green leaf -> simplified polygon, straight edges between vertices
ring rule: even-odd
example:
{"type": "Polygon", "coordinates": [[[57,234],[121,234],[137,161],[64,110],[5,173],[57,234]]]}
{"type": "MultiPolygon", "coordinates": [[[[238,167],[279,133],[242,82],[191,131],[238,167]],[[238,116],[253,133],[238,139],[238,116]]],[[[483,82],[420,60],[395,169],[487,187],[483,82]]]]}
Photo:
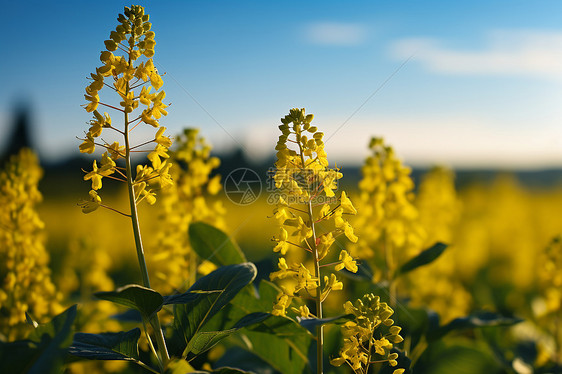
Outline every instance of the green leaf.
{"type": "Polygon", "coordinates": [[[67,347],[72,343],[72,329],[74,321],[76,317],[76,304],[52,319],[49,323],[43,324],[38,324],[31,336],[33,340],[18,341],[9,343],[0,343],[0,372],[5,373],[28,373],[32,374],[55,373],[62,373],[64,360],[67,353],[67,347]]]}
{"type": "MultiPolygon", "coordinates": [[[[0,341],[0,372],[5,373],[25,373],[29,370],[33,363],[41,354],[41,348],[39,344],[30,340],[19,340],[21,341],[5,342],[0,341]]],[[[46,368],[47,372],[52,371],[62,370],[62,362],[49,368],[46,368]]]]}
{"type": "Polygon", "coordinates": [[[174,305],[174,325],[175,329],[186,345],[199,331],[202,331],[204,324],[232,300],[241,289],[253,281],[258,272],[252,263],[243,263],[243,264],[224,266],[201,278],[186,292],[191,293],[198,293],[195,299],[189,300],[185,303],[174,305]],[[218,291],[216,292],[205,292],[207,291],[218,291]]]}
{"type": "Polygon", "coordinates": [[[187,291],[181,294],[174,295],[164,296],[164,300],[163,305],[177,304],[184,304],[195,301],[200,297],[205,294],[220,293],[222,290],[215,290],[207,291],[195,290],[193,291],[187,291]]]}
{"type": "MultiPolygon", "coordinates": [[[[244,335],[243,341],[249,351],[279,372],[290,374],[301,374],[309,371],[308,351],[313,338],[312,334],[292,319],[278,316],[271,316],[259,324],[251,326],[240,332],[244,335]]],[[[228,313],[222,316],[222,320],[234,320],[250,313],[265,310],[271,310],[280,290],[274,283],[262,279],[259,284],[258,296],[251,292],[240,292],[232,302],[228,309],[228,313]]],[[[220,364],[229,366],[228,357],[223,357],[220,364]]],[[[216,330],[224,326],[218,323],[215,318],[212,322],[217,322],[216,330]]]]}
{"type": "MultiPolygon", "coordinates": [[[[308,352],[313,338],[312,334],[293,320],[285,317],[271,316],[260,323],[248,327],[240,332],[241,340],[247,350],[258,359],[263,361],[262,368],[266,366],[274,368],[275,371],[290,374],[300,374],[308,372],[308,352]]],[[[212,330],[219,331],[229,328],[234,321],[243,319],[245,315],[266,310],[271,310],[280,289],[273,283],[262,279],[259,284],[258,294],[251,292],[248,287],[238,294],[231,303],[206,324],[206,331],[212,330]]],[[[224,355],[220,361],[220,365],[238,367],[239,362],[232,356],[224,355]]],[[[245,370],[250,370],[250,366],[243,366],[245,370]]]]}
{"type": "Polygon", "coordinates": [[[329,318],[324,318],[320,319],[316,318],[297,318],[301,326],[302,326],[312,333],[315,333],[317,327],[326,324],[336,324],[338,325],[343,324],[355,318],[354,314],[348,314],[329,318]]]}
{"type": "Polygon", "coordinates": [[[411,271],[419,267],[429,264],[435,260],[444,252],[448,245],[438,242],[431,247],[423,251],[413,258],[408,261],[400,267],[397,271],[395,275],[396,276],[402,275],[411,271]]]}
{"type": "Polygon", "coordinates": [[[521,322],[522,319],[507,317],[491,312],[482,312],[479,313],[460,318],[455,319],[443,326],[428,332],[427,336],[429,340],[436,340],[455,330],[461,330],[484,327],[505,326],[509,326],[521,322]]]}
{"type": "Polygon", "coordinates": [[[188,359],[192,356],[196,356],[206,351],[211,348],[223,339],[229,336],[239,329],[230,329],[219,331],[201,331],[196,334],[189,342],[185,350],[185,354],[188,359]]]}
{"type": "Polygon", "coordinates": [[[189,237],[192,248],[201,258],[212,262],[218,266],[222,266],[234,264],[239,264],[247,261],[241,249],[222,231],[208,224],[201,222],[194,222],[189,227],[189,237]]]}
{"type": "Polygon", "coordinates": [[[431,343],[426,351],[414,365],[413,372],[418,373],[445,374],[451,374],[497,373],[514,372],[512,368],[505,370],[501,369],[497,360],[493,357],[492,352],[485,344],[476,344],[472,342],[457,341],[446,343],[442,341],[437,341],[431,343]]]}
{"type": "Polygon", "coordinates": [[[246,372],[255,373],[271,373],[269,374],[278,373],[269,364],[253,353],[238,346],[232,346],[224,352],[221,358],[214,362],[214,366],[219,367],[233,367],[246,372]]]}
{"type": "Polygon", "coordinates": [[[308,357],[308,353],[313,337],[311,333],[296,322],[289,318],[278,316],[272,316],[261,323],[247,328],[244,333],[246,336],[247,348],[278,371],[285,374],[302,374],[310,371],[308,357]]]}
{"type": "Polygon", "coordinates": [[[185,350],[189,355],[196,356],[206,351],[211,348],[223,339],[238,331],[239,329],[260,323],[271,316],[271,314],[262,312],[256,312],[248,315],[239,320],[232,328],[218,331],[200,331],[190,340],[185,350]]]}
{"type": "Polygon", "coordinates": [[[54,317],[52,321],[44,325],[40,325],[36,328],[36,332],[41,335],[41,342],[44,347],[40,355],[27,374],[54,372],[59,372],[68,348],[72,341],[72,333],[73,325],[77,312],[77,306],[73,305],[62,313],[54,317]],[[44,346],[45,341],[49,342],[44,346]],[[49,338],[45,339],[47,335],[49,338]]]}
{"type": "Polygon", "coordinates": [[[139,361],[138,344],[138,340],[142,332],[138,327],[126,332],[108,333],[93,334],[85,333],[75,333],[73,343],[69,349],[69,353],[75,356],[88,359],[99,360],[130,360],[139,361]]]}
{"type": "Polygon", "coordinates": [[[134,284],[130,284],[113,291],[105,292],[98,292],[94,294],[97,298],[106,300],[138,310],[145,319],[149,319],[154,314],[160,310],[163,304],[164,300],[161,294],[149,288],[134,284]]]}

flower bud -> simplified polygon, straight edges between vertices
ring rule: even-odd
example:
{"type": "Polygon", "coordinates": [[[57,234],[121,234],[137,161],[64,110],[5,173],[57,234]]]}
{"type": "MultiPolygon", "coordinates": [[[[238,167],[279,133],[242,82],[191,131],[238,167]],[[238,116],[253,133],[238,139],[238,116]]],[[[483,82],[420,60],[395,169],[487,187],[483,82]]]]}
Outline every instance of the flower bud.
{"type": "Polygon", "coordinates": [[[124,39],[124,35],[115,31],[111,31],[110,35],[110,39],[118,43],[124,39]]]}
{"type": "Polygon", "coordinates": [[[111,40],[106,40],[104,43],[108,51],[113,51],[117,50],[117,43],[114,41],[110,39],[111,40]]]}
{"type": "Polygon", "coordinates": [[[113,56],[113,55],[111,52],[107,51],[102,51],[100,55],[100,61],[104,62],[105,63],[109,62],[113,56]]]}

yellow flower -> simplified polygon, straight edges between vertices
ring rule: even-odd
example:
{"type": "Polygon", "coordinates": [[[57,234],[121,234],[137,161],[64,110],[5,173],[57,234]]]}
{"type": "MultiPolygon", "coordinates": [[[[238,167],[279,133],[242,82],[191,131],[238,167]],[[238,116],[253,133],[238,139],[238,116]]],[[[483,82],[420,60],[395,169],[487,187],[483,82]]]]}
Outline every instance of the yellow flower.
{"type": "Polygon", "coordinates": [[[358,271],[358,266],[357,268],[356,262],[353,257],[349,255],[349,254],[346,250],[342,250],[340,253],[339,257],[339,261],[341,261],[335,268],[336,271],[343,270],[341,269],[345,268],[349,271],[355,273],[358,271]]]}
{"type": "Polygon", "coordinates": [[[87,214],[92,212],[96,210],[101,204],[101,198],[97,193],[95,190],[90,190],[89,195],[90,199],[81,201],[78,205],[82,208],[82,212],[87,214]]]}
{"type": "Polygon", "coordinates": [[[95,95],[93,92],[92,94],[88,93],[84,95],[86,100],[90,102],[89,103],[86,107],[86,111],[89,112],[90,112],[94,111],[97,107],[99,103],[99,97],[96,91],[95,95]]]}
{"type": "Polygon", "coordinates": [[[79,146],[80,152],[84,153],[88,153],[90,154],[94,152],[95,150],[95,142],[93,136],[89,133],[87,134],[86,135],[86,139],[84,139],[83,143],[79,146]]]}
{"type": "Polygon", "coordinates": [[[160,127],[155,136],[155,137],[154,141],[160,145],[167,149],[171,147],[172,143],[171,139],[168,137],[163,135],[163,134],[166,129],[166,127],[160,127]]]}
{"type": "Polygon", "coordinates": [[[123,158],[125,154],[125,146],[120,146],[118,142],[113,142],[112,144],[107,146],[108,151],[111,156],[112,160],[118,160],[119,158],[123,158]]]}
{"type": "Polygon", "coordinates": [[[308,307],[305,305],[304,305],[297,308],[292,308],[292,310],[296,313],[302,318],[313,318],[313,316],[310,311],[308,307]]]}
{"type": "Polygon", "coordinates": [[[270,276],[270,280],[279,279],[283,279],[291,275],[291,273],[284,257],[280,257],[278,263],[279,271],[271,273],[270,276]]]}
{"type": "Polygon", "coordinates": [[[2,313],[0,320],[0,334],[6,342],[26,338],[29,331],[26,327],[26,312],[40,320],[44,320],[62,311],[59,303],[60,297],[53,284],[49,267],[49,256],[44,244],[44,225],[37,212],[36,205],[43,199],[37,187],[43,173],[36,156],[31,150],[24,148],[17,154],[10,157],[0,170],[0,231],[0,302],[2,313]]]}
{"type": "MultiPolygon", "coordinates": [[[[197,254],[193,251],[187,234],[190,223],[197,221],[202,221],[224,230],[226,229],[224,221],[224,209],[221,201],[211,202],[207,200],[206,191],[217,192],[222,188],[219,174],[210,179],[210,175],[219,164],[218,160],[210,156],[211,148],[195,129],[186,129],[174,142],[174,148],[169,150],[169,158],[167,162],[172,164],[168,171],[170,178],[174,183],[158,192],[159,205],[157,203],[155,213],[150,216],[155,235],[147,244],[151,248],[146,251],[148,266],[153,272],[154,288],[160,291],[169,293],[186,290],[196,279],[197,274],[193,269],[198,269],[199,274],[208,271],[210,265],[205,262],[203,266],[199,268],[200,260],[197,254]]],[[[150,167],[145,171],[142,180],[147,181],[155,175],[150,167]]],[[[161,126],[158,130],[161,136],[163,131],[161,126]]]]}
{"type": "MultiPolygon", "coordinates": [[[[159,90],[162,86],[163,82],[154,65],[152,58],[154,51],[154,32],[150,31],[151,26],[143,8],[137,6],[125,9],[126,16],[122,15],[118,18],[119,24],[105,43],[107,50],[101,53],[100,58],[102,64],[90,77],[91,82],[86,88],[85,98],[88,102],[84,108],[93,115],[88,133],[79,148],[82,153],[93,153],[95,149],[94,139],[100,136],[104,128],[111,129],[127,138],[123,147],[116,141],[111,144],[101,144],[107,151],[103,156],[100,170],[94,162],[93,170],[85,175],[84,180],[92,180],[92,189],[99,190],[102,186],[102,177],[111,175],[116,171],[119,175],[111,178],[127,183],[132,179],[131,170],[135,168],[128,156],[133,152],[145,152],[141,147],[152,142],[157,143],[154,151],[148,153],[147,157],[153,168],[143,167],[136,169],[142,173],[135,175],[135,184],[146,182],[152,185],[158,183],[161,189],[173,183],[169,171],[171,164],[162,161],[168,158],[168,149],[171,145],[171,140],[163,135],[165,127],[158,129],[154,137],[147,141],[141,141],[134,144],[131,131],[142,122],[155,127],[159,127],[158,119],[167,114],[164,103],[165,91],[151,93],[152,88],[159,90]],[[108,84],[103,82],[105,77],[112,77],[112,85],[121,99],[119,104],[125,113],[125,122],[121,129],[112,125],[111,117],[105,112],[103,116],[96,110],[99,104],[115,108],[114,104],[101,103],[99,93],[108,84]],[[114,161],[124,157],[127,167],[121,170],[117,167],[114,161]],[[148,58],[145,62],[136,61],[142,55],[148,58]],[[139,93],[135,93],[135,87],[142,87],[139,93]],[[140,103],[147,107],[142,110],[138,108],[140,103]]],[[[156,200],[155,190],[145,186],[141,189],[136,188],[138,201],[145,200],[152,205],[156,200]]]]}
{"type": "Polygon", "coordinates": [[[99,173],[96,161],[95,159],[93,162],[93,170],[84,176],[84,180],[91,180],[92,182],[92,187],[90,187],[94,190],[98,190],[101,189],[102,185],[102,180],[103,174],[99,173]]]}
{"type": "Polygon", "coordinates": [[[273,307],[272,314],[278,316],[285,316],[286,314],[286,308],[290,305],[291,301],[291,298],[287,295],[285,293],[281,293],[277,298],[276,302],[273,307]]]}
{"type": "MultiPolygon", "coordinates": [[[[275,165],[275,172],[272,178],[279,197],[273,212],[276,220],[280,227],[280,234],[274,238],[276,245],[273,250],[283,256],[287,255],[292,265],[287,268],[287,260],[283,257],[278,261],[280,270],[271,274],[271,279],[286,278],[298,297],[306,297],[324,301],[331,291],[343,289],[343,283],[332,273],[325,275],[322,271],[327,268],[321,262],[329,257],[329,252],[337,236],[344,234],[352,241],[358,241],[353,232],[353,227],[342,217],[343,213],[352,214],[356,211],[346,194],[342,191],[339,200],[334,194],[343,175],[337,168],[330,169],[322,139],[324,134],[311,124],[314,115],[306,115],[304,109],[293,108],[282,120],[279,128],[281,132],[276,146],[277,158],[275,165]],[[310,255],[312,266],[305,262],[299,252],[299,248],[310,255]],[[315,270],[313,274],[304,264],[315,270]]],[[[344,259],[343,266],[353,270],[354,262],[352,257],[344,259]]],[[[302,316],[308,313],[296,308],[294,311],[302,316]]],[[[321,315],[323,311],[316,311],[316,315],[321,315]]]]}
{"type": "Polygon", "coordinates": [[[347,363],[352,367],[354,371],[364,373],[368,372],[370,363],[364,359],[364,355],[370,357],[372,361],[381,362],[387,362],[392,367],[397,365],[398,354],[389,352],[394,346],[392,342],[398,343],[403,339],[398,335],[400,328],[396,326],[392,326],[393,322],[389,317],[393,314],[393,310],[384,302],[380,302],[380,298],[371,294],[367,294],[353,304],[349,301],[344,304],[344,308],[346,312],[354,315],[356,319],[346,322],[341,328],[344,339],[344,343],[339,353],[339,357],[332,360],[333,363],[339,365],[347,363]]]}
{"type": "Polygon", "coordinates": [[[342,282],[337,280],[335,274],[331,273],[329,278],[325,275],[324,279],[326,294],[331,290],[342,290],[343,288],[343,284],[342,282]]]}
{"type": "Polygon", "coordinates": [[[335,239],[332,232],[327,232],[329,233],[323,234],[317,239],[318,241],[317,249],[319,254],[319,259],[321,260],[327,255],[330,248],[335,241],[335,239]]]}
{"type": "Polygon", "coordinates": [[[352,214],[354,215],[357,214],[357,211],[353,205],[351,201],[347,196],[345,192],[346,191],[342,191],[340,199],[340,203],[342,208],[343,208],[343,213],[352,214]]]}
{"type": "Polygon", "coordinates": [[[152,152],[148,154],[147,158],[152,162],[152,166],[155,170],[159,168],[162,163],[161,161],[161,157],[164,158],[169,158],[168,152],[167,154],[168,149],[160,144],[157,144],[155,148],[152,152]]]}
{"type": "Polygon", "coordinates": [[[296,270],[296,274],[293,275],[293,278],[297,281],[297,285],[295,287],[295,293],[299,292],[300,290],[304,289],[308,291],[312,291],[318,287],[318,279],[313,278],[309,270],[303,265],[299,264],[298,268],[296,270]]]}

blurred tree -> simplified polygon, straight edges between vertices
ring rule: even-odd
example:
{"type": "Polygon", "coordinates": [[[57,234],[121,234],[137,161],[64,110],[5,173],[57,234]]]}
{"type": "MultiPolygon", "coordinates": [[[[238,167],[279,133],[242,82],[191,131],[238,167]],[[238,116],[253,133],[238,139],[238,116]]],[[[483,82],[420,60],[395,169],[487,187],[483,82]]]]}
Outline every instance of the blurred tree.
{"type": "Polygon", "coordinates": [[[0,157],[0,163],[4,164],[12,155],[16,155],[23,148],[29,148],[35,150],[31,138],[31,112],[29,103],[25,101],[18,101],[14,107],[14,114],[10,136],[7,139],[6,147],[0,157]]]}

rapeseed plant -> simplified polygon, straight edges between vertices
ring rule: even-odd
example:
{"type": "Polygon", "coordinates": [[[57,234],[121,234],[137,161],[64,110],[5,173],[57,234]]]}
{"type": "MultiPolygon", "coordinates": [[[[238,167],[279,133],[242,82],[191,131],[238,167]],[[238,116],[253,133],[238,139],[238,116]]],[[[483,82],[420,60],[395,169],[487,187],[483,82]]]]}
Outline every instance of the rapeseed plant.
{"type": "MultiPolygon", "coordinates": [[[[102,331],[119,332],[122,328],[121,323],[110,317],[119,313],[118,307],[112,303],[101,303],[91,299],[92,293],[115,288],[114,283],[109,274],[112,264],[112,257],[99,244],[89,238],[72,238],[68,246],[68,251],[65,255],[61,272],[57,277],[57,287],[69,300],[77,296],[81,302],[80,317],[75,325],[81,332],[96,333],[102,331]]],[[[65,370],[70,374],[121,372],[126,364],[121,361],[79,361],[68,366],[65,370]]]]}
{"type": "MultiPolygon", "coordinates": [[[[343,235],[352,242],[356,242],[357,238],[351,225],[344,217],[356,214],[356,210],[344,191],[336,198],[337,181],[343,176],[338,169],[330,169],[322,139],[324,134],[318,131],[317,127],[312,125],[313,114],[306,115],[304,109],[291,109],[289,115],[282,118],[280,127],[281,133],[276,148],[277,152],[274,179],[278,194],[274,216],[280,226],[278,235],[274,238],[276,245],[273,250],[281,255],[278,265],[279,270],[271,274],[270,279],[290,280],[282,288],[282,292],[278,297],[272,314],[285,316],[293,298],[313,301],[316,307],[312,312],[305,303],[290,310],[301,318],[323,318],[322,305],[331,292],[343,289],[343,283],[336,277],[335,272],[344,269],[357,273],[357,265],[354,258],[344,249],[340,250],[337,262],[322,263],[327,257],[337,238],[343,235]],[[313,271],[303,263],[287,263],[286,256],[289,251],[305,251],[312,260],[313,271]],[[333,271],[321,272],[331,267],[333,271]]],[[[317,367],[318,373],[323,373],[323,328],[320,324],[317,329],[317,367]]]]}
{"type": "MultiPolygon", "coordinates": [[[[455,247],[453,246],[430,265],[416,270],[409,278],[409,294],[412,306],[424,306],[436,311],[444,322],[449,321],[454,318],[466,315],[470,310],[471,297],[457,277],[457,267],[455,263],[454,253],[455,247]]],[[[424,247],[428,247],[437,242],[453,243],[454,232],[459,221],[461,212],[461,205],[456,193],[453,172],[440,166],[429,171],[422,179],[415,201],[419,214],[419,220],[426,234],[424,247]]]]}
{"type": "Polygon", "coordinates": [[[36,206],[43,198],[37,187],[43,173],[36,156],[30,149],[22,149],[18,154],[11,157],[0,172],[0,243],[0,315],[0,340],[12,340],[24,338],[28,332],[25,326],[27,313],[35,318],[46,318],[62,311],[61,302],[61,293],[57,291],[52,280],[49,265],[49,256],[45,248],[43,233],[44,225],[36,210],[36,206]]]}
{"type": "Polygon", "coordinates": [[[189,225],[196,221],[202,221],[224,230],[224,209],[222,201],[211,202],[205,196],[210,195],[215,195],[221,190],[220,175],[211,176],[212,171],[218,167],[221,161],[217,158],[210,156],[211,148],[199,133],[197,129],[186,129],[181,135],[176,138],[174,150],[170,152],[170,158],[172,165],[169,172],[175,184],[161,191],[157,212],[154,216],[156,220],[150,224],[156,228],[153,242],[147,254],[147,258],[151,271],[155,274],[156,287],[163,292],[170,293],[184,291],[195,282],[195,277],[198,272],[205,275],[215,268],[213,264],[207,261],[203,262],[199,261],[196,254],[191,248],[188,232],[189,225]],[[186,281],[186,274],[190,277],[186,281]]]}
{"type": "Polygon", "coordinates": [[[371,154],[366,160],[364,165],[361,169],[362,179],[359,183],[360,192],[358,206],[359,213],[354,223],[361,238],[356,244],[351,244],[347,247],[352,255],[370,262],[374,270],[373,281],[388,281],[391,297],[390,303],[395,303],[396,291],[393,275],[402,261],[416,255],[422,248],[426,235],[419,221],[419,215],[414,203],[414,184],[410,176],[411,170],[403,165],[396,155],[392,147],[384,143],[383,138],[372,138],[369,145],[371,154]],[[385,269],[379,272],[375,269],[385,269]]]}
{"type": "MultiPolygon", "coordinates": [[[[333,365],[340,366],[347,363],[355,373],[364,374],[368,373],[372,364],[378,365],[386,362],[392,367],[397,366],[398,353],[391,351],[396,343],[402,342],[403,338],[399,335],[401,328],[395,325],[391,317],[394,312],[386,303],[380,301],[380,297],[371,294],[367,294],[353,303],[347,301],[344,306],[345,312],[355,316],[355,320],[346,322],[342,327],[342,334],[344,338],[344,344],[337,357],[330,360],[333,365]]],[[[400,368],[393,371],[393,374],[402,374],[406,369],[400,368]]]]}
{"type": "Polygon", "coordinates": [[[541,255],[539,262],[540,266],[538,274],[538,283],[540,290],[542,300],[540,308],[536,308],[536,317],[541,328],[548,332],[552,339],[554,346],[549,358],[558,365],[562,365],[562,273],[560,270],[562,267],[562,236],[559,235],[552,239],[541,255]]]}
{"type": "MultiPolygon", "coordinates": [[[[91,76],[91,82],[86,88],[86,111],[94,113],[94,117],[90,122],[90,127],[79,148],[82,153],[93,153],[97,145],[105,150],[102,156],[99,168],[95,160],[91,171],[86,173],[83,180],[91,180],[90,198],[80,204],[84,213],[90,213],[101,206],[131,218],[138,259],[144,286],[150,288],[149,274],[147,269],[139,224],[137,205],[143,201],[154,204],[156,200],[155,191],[173,184],[169,171],[172,163],[168,162],[168,148],[172,145],[171,139],[164,135],[166,128],[160,126],[159,119],[167,114],[164,91],[159,91],[163,84],[162,78],[155,67],[153,60],[155,41],[148,15],[141,6],[131,6],[118,16],[119,24],[105,43],[106,50],[102,51],[100,57],[102,64],[91,76]],[[98,192],[102,187],[103,177],[126,183],[129,197],[130,212],[126,213],[103,204],[98,192]],[[158,129],[153,138],[133,144],[131,137],[131,132],[141,124],[148,125],[158,129]],[[99,95],[103,88],[113,91],[120,100],[118,107],[102,100],[99,95]],[[111,109],[123,116],[123,126],[118,128],[109,113],[102,114],[96,109],[100,106],[111,109]],[[132,154],[137,152],[146,153],[150,165],[136,164],[136,174],[132,173],[135,166],[132,161],[132,154]],[[105,141],[97,142],[104,130],[121,136],[123,144],[117,141],[110,144],[105,141]],[[124,158],[125,167],[119,166],[115,163],[124,158]],[[144,149],[151,144],[155,146],[152,151],[144,149]]],[[[156,314],[150,321],[156,335],[160,365],[165,365],[169,359],[158,317],[156,314]]]]}

